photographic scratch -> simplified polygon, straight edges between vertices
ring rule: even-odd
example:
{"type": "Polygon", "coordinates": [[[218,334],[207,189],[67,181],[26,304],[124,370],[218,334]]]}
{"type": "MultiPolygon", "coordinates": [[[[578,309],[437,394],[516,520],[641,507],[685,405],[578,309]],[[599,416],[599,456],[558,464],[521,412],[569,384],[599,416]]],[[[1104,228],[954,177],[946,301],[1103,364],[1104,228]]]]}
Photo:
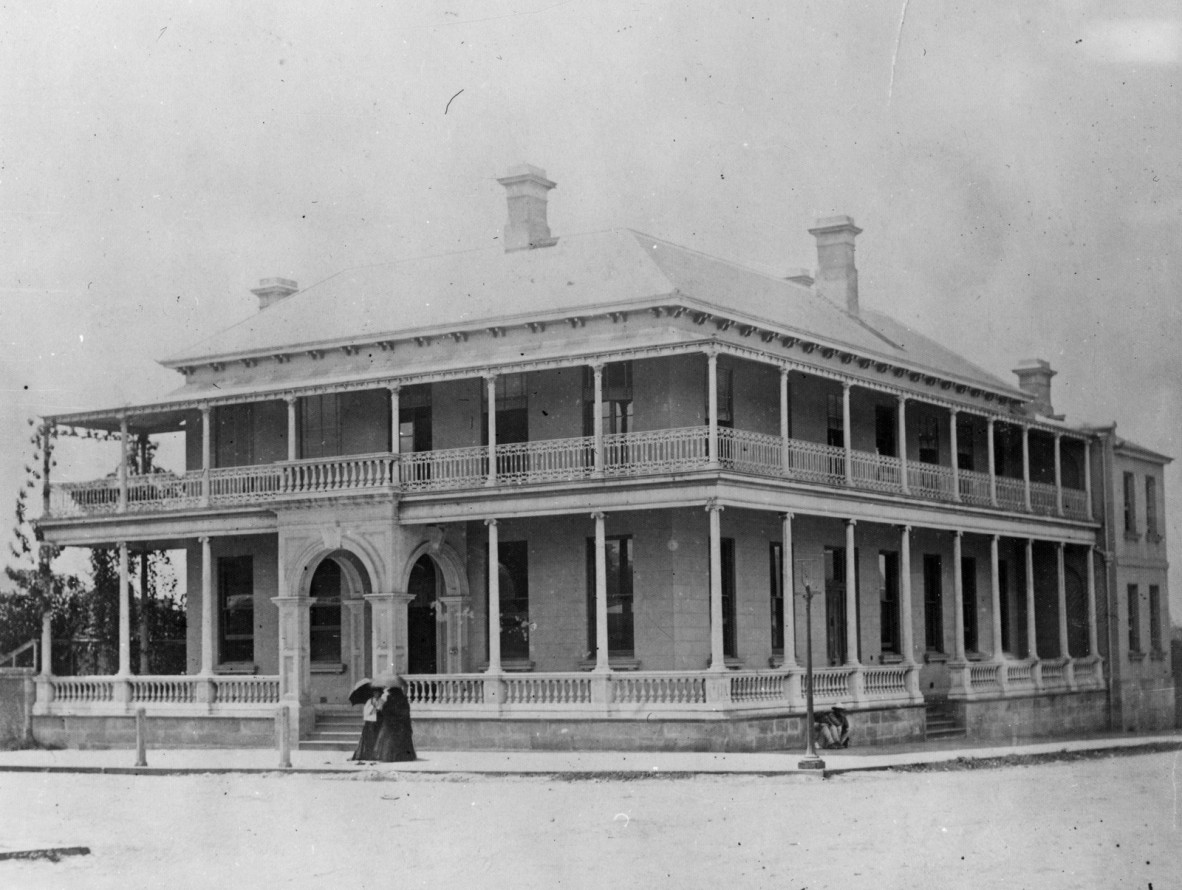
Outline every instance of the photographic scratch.
{"type": "Polygon", "coordinates": [[[893,87],[899,50],[901,43],[907,8],[910,0],[904,0],[902,7],[896,39],[896,42],[892,56],[891,69],[888,90],[888,107],[890,106],[893,96],[893,87]]]}
{"type": "Polygon", "coordinates": [[[447,114],[449,109],[452,102],[457,97],[465,90],[461,89],[451,97],[445,107],[445,115],[447,114]]]}

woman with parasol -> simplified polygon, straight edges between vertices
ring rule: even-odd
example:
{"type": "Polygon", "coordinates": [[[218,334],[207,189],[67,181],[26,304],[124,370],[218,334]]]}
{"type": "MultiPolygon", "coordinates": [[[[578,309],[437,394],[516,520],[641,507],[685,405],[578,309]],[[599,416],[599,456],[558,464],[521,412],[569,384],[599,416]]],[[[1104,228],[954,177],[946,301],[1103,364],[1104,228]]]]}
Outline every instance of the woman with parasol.
{"type": "Polygon", "coordinates": [[[412,761],[418,759],[414,748],[409,703],[405,693],[405,682],[401,677],[394,675],[374,681],[386,688],[377,705],[379,728],[374,753],[374,759],[386,762],[412,761]]]}
{"type": "Polygon", "coordinates": [[[363,726],[360,739],[351,759],[358,762],[375,760],[375,749],[379,731],[378,707],[383,691],[382,686],[375,686],[369,678],[364,678],[354,686],[349,696],[350,705],[363,704],[363,726]]]}

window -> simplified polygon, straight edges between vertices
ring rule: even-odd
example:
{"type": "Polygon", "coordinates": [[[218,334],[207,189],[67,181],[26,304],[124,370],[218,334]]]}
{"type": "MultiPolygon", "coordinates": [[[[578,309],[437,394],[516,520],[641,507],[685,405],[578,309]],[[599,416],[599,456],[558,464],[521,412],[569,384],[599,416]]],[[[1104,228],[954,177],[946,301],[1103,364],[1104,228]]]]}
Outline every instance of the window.
{"type": "Polygon", "coordinates": [[[413,385],[402,388],[399,397],[399,450],[402,454],[430,451],[432,447],[432,417],[429,385],[413,385]]]}
{"type": "Polygon", "coordinates": [[[880,592],[880,636],[881,652],[886,653],[901,654],[899,602],[899,553],[891,551],[880,551],[878,561],[880,592]]]}
{"type": "Polygon", "coordinates": [[[1008,561],[999,559],[998,566],[999,609],[1000,614],[1001,634],[1000,648],[1002,652],[1012,652],[1012,645],[1010,623],[1009,578],[1008,561]]]}
{"type": "Polygon", "coordinates": [[[1157,512],[1157,498],[1156,479],[1152,476],[1146,476],[1145,485],[1146,531],[1147,538],[1152,542],[1160,541],[1157,512]]]}
{"type": "Polygon", "coordinates": [[[971,471],[975,470],[974,457],[974,442],[975,428],[972,418],[961,415],[957,415],[957,469],[971,471]]]}
{"type": "Polygon", "coordinates": [[[302,458],[317,458],[340,454],[340,426],[339,403],[337,393],[302,397],[300,401],[300,453],[302,458]]]}
{"type": "Polygon", "coordinates": [[[299,401],[299,453],[304,459],[333,457],[350,454],[374,453],[387,450],[389,446],[390,399],[388,389],[333,393],[302,397],[299,401]]]}
{"type": "MultiPolygon", "coordinates": [[[[528,441],[528,415],[527,410],[528,400],[527,377],[525,373],[499,374],[495,380],[496,416],[496,441],[497,445],[519,443],[528,441]]],[[[488,446],[488,419],[487,386],[481,385],[482,409],[482,445],[488,446]]]]}
{"type": "Polygon", "coordinates": [[[1135,475],[1130,472],[1124,472],[1123,478],[1124,529],[1127,536],[1134,536],[1138,535],[1136,516],[1135,489],[1135,475]]]}
{"type": "Polygon", "coordinates": [[[1150,634],[1150,647],[1152,652],[1159,653],[1164,651],[1162,631],[1160,585],[1149,585],[1148,605],[1150,612],[1149,618],[1150,634]]]}
{"type": "MultiPolygon", "coordinates": [[[[601,412],[603,420],[603,431],[605,435],[628,433],[632,431],[633,405],[633,369],[632,362],[605,363],[602,372],[602,395],[601,412]]],[[[594,436],[595,392],[594,369],[585,366],[583,385],[583,436],[594,436]]]]}
{"type": "Polygon", "coordinates": [[[1127,587],[1128,611],[1128,646],[1130,653],[1141,653],[1140,616],[1140,609],[1138,585],[1130,583],[1127,587]]]}
{"type": "Polygon", "coordinates": [[[718,414],[717,425],[723,428],[733,428],[734,424],[733,409],[733,391],[734,373],[733,369],[720,364],[716,370],[716,389],[718,414]]]}
{"type": "Polygon", "coordinates": [[[528,541],[508,541],[498,543],[498,578],[500,611],[501,657],[507,660],[528,660],[530,656],[530,634],[528,568],[528,541]]]}
{"type": "Polygon", "coordinates": [[[253,598],[253,559],[251,555],[232,557],[222,557],[217,560],[217,576],[220,618],[219,627],[219,663],[252,662],[254,657],[253,646],[254,617],[253,598]]]}
{"type": "Polygon", "coordinates": [[[826,633],[827,657],[830,665],[837,665],[845,663],[847,659],[846,564],[846,549],[842,547],[825,547],[823,551],[825,578],[826,633]]]}
{"type": "Polygon", "coordinates": [[[827,445],[834,447],[844,447],[844,419],[843,396],[838,394],[828,394],[827,399],[827,445]]]}
{"type": "Polygon", "coordinates": [[[733,538],[720,538],[721,566],[721,585],[723,621],[723,655],[729,658],[737,657],[735,610],[735,542],[733,538]]]}
{"type": "Polygon", "coordinates": [[[928,652],[942,653],[944,649],[942,603],[942,565],[941,556],[937,554],[924,554],[923,559],[925,634],[925,647],[928,652]]]}
{"type": "Polygon", "coordinates": [[[310,594],[312,601],[309,618],[310,632],[310,660],[314,663],[340,664],[341,660],[341,568],[333,559],[325,559],[317,568],[311,581],[310,594]]]}
{"type": "Polygon", "coordinates": [[[940,451],[939,436],[939,418],[932,414],[920,414],[918,425],[918,439],[919,449],[918,458],[921,463],[938,464],[940,451]]]}
{"type": "MultiPolygon", "coordinates": [[[[605,539],[605,555],[608,651],[609,657],[634,657],[633,600],[633,549],[631,536],[612,536],[605,539]]],[[[594,538],[587,538],[587,603],[588,655],[594,659],[597,649],[596,598],[596,543],[594,538]]]]}
{"type": "Polygon", "coordinates": [[[877,454],[884,456],[898,456],[897,449],[897,412],[894,407],[879,404],[875,409],[875,442],[877,454]]]}
{"type": "Polygon", "coordinates": [[[244,466],[254,464],[254,406],[250,404],[217,406],[213,410],[213,420],[215,444],[215,466],[220,467],[244,466]]]}
{"type": "Polygon", "coordinates": [[[784,623],[785,593],[783,583],[783,545],[778,542],[772,542],[769,549],[769,579],[770,601],[771,645],[773,653],[784,653],[784,623]]]}
{"type": "Polygon", "coordinates": [[[964,633],[963,642],[966,652],[977,652],[979,647],[978,628],[977,591],[977,573],[976,560],[972,558],[962,558],[961,564],[962,576],[962,606],[964,633]]]}

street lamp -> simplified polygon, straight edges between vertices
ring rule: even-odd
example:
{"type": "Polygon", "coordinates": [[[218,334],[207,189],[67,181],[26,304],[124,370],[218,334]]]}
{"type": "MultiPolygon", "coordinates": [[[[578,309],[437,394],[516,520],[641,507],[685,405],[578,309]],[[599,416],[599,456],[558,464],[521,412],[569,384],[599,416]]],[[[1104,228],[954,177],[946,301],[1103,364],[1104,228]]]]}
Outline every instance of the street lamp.
{"type": "Polygon", "coordinates": [[[813,590],[813,583],[817,573],[817,559],[801,559],[796,561],[799,572],[801,585],[804,589],[803,593],[794,595],[802,597],[806,605],[806,733],[807,745],[805,755],[798,763],[798,768],[804,770],[823,770],[826,762],[816,753],[814,735],[814,703],[811,606],[812,599],[816,594],[813,590]]]}

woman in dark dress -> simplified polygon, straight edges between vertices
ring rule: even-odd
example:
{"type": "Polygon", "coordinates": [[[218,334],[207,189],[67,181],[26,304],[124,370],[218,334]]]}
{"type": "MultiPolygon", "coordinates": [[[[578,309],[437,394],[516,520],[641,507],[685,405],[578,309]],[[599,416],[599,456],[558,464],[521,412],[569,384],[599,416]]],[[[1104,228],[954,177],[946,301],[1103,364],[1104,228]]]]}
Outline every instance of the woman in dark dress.
{"type": "Polygon", "coordinates": [[[405,693],[405,684],[401,677],[395,676],[381,680],[386,689],[378,705],[378,719],[379,729],[373,757],[376,761],[390,762],[413,761],[417,759],[414,747],[409,703],[405,693]]]}

